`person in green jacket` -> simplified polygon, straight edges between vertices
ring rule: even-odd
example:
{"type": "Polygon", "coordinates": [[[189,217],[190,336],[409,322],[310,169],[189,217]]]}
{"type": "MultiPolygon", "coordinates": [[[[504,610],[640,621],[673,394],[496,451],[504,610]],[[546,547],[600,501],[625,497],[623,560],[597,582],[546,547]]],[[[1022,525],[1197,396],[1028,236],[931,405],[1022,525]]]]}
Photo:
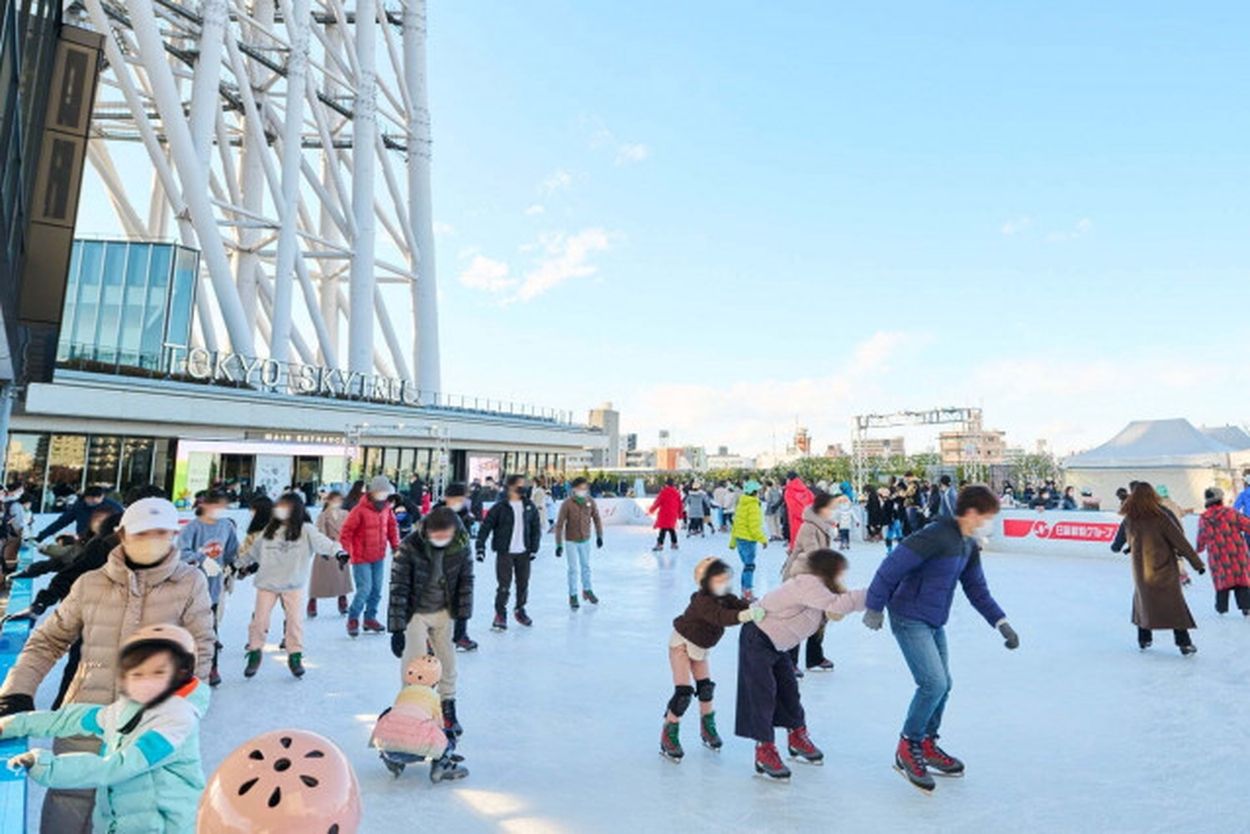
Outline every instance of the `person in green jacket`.
{"type": "Polygon", "coordinates": [[[100,752],[54,754],[48,749],[32,749],[8,760],[8,767],[49,788],[71,789],[96,788],[91,830],[117,834],[193,834],[198,803],[205,784],[199,753],[199,721],[207,707],[209,689],[195,678],[196,642],[189,632],[175,624],[142,627],[123,643],[118,662],[121,696],[109,705],[76,703],[51,711],[17,713],[0,719],[0,738],[96,736],[102,740],[100,752]]]}
{"type": "Polygon", "coordinates": [[[761,485],[756,480],[748,480],[743,487],[744,497],[738,503],[733,519],[729,544],[729,549],[736,549],[743,563],[741,576],[742,598],[749,601],[754,599],[753,582],[757,544],[767,549],[768,537],[764,529],[762,507],[757,495],[761,485]]]}

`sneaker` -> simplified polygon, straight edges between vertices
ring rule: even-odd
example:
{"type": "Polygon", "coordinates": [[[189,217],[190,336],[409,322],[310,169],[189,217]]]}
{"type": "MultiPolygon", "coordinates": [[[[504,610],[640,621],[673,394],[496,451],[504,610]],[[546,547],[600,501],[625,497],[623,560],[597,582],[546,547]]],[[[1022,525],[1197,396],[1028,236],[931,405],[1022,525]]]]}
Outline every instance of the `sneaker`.
{"type": "Polygon", "coordinates": [[[381,633],[386,631],[385,626],[375,619],[365,619],[363,623],[363,629],[368,632],[377,633],[381,633]]]}
{"type": "Polygon", "coordinates": [[[505,616],[497,613],[494,618],[491,626],[492,631],[501,632],[506,630],[508,626],[505,616]]]}
{"type": "Polygon", "coordinates": [[[718,733],[715,721],[715,712],[711,712],[701,717],[700,728],[700,732],[702,743],[710,749],[718,751],[723,747],[723,742],[718,733]]]}
{"type": "Polygon", "coordinates": [[[257,649],[247,651],[247,661],[244,672],[246,678],[251,678],[256,674],[261,664],[262,656],[261,650],[257,649]]]}
{"type": "Polygon", "coordinates": [[[666,722],[663,727],[659,753],[671,761],[678,762],[684,757],[684,751],[681,746],[679,736],[680,723],[674,722],[666,722]]]}
{"type": "Polygon", "coordinates": [[[590,603],[596,605],[599,603],[599,600],[592,590],[584,590],[582,595],[585,600],[590,603]]]}
{"type": "Polygon", "coordinates": [[[318,612],[318,608],[316,599],[310,599],[307,604],[306,611],[306,615],[308,619],[316,618],[318,612]]]}
{"type": "Polygon", "coordinates": [[[964,775],[965,767],[962,761],[948,754],[938,746],[936,735],[923,739],[921,746],[925,764],[938,775],[950,777],[960,777],[964,775]]]}
{"type": "Polygon", "coordinates": [[[517,608],[514,612],[514,616],[518,623],[524,626],[528,627],[532,626],[532,619],[528,616],[523,608],[517,608]]]}
{"type": "Polygon", "coordinates": [[[219,686],[222,680],[218,667],[215,662],[210,669],[209,682],[210,687],[214,687],[219,686]]]}
{"type": "Polygon", "coordinates": [[[790,778],[791,772],[781,760],[775,744],[771,742],[760,742],[756,744],[754,765],[756,773],[765,775],[772,779],[785,780],[790,778]]]}
{"type": "Polygon", "coordinates": [[[823,764],[823,753],[810,739],[805,727],[800,727],[789,731],[787,738],[789,755],[797,760],[812,764],[823,764]]]}
{"type": "Polygon", "coordinates": [[[354,638],[359,635],[359,621],[355,618],[349,618],[347,622],[347,632],[350,637],[354,638]]]}
{"type": "Polygon", "coordinates": [[[894,768],[916,788],[926,793],[932,792],[935,787],[935,781],[927,770],[921,742],[901,737],[896,752],[894,768]]]}
{"type": "Polygon", "coordinates": [[[569,605],[571,609],[576,610],[580,608],[579,599],[576,594],[569,595],[569,605]]]}
{"type": "Polygon", "coordinates": [[[305,669],[302,663],[302,653],[298,652],[292,652],[288,658],[288,666],[291,672],[297,679],[302,677],[305,673],[305,669]]]}
{"type": "Polygon", "coordinates": [[[810,665],[807,667],[807,671],[814,672],[830,672],[834,670],[834,663],[826,658],[814,665],[810,665]]]}
{"type": "Polygon", "coordinates": [[[344,615],[348,614],[349,608],[349,603],[347,597],[344,595],[337,598],[339,615],[344,615]]]}
{"type": "Polygon", "coordinates": [[[478,644],[467,636],[465,636],[455,641],[456,650],[460,652],[469,652],[474,651],[478,648],[478,644]]]}

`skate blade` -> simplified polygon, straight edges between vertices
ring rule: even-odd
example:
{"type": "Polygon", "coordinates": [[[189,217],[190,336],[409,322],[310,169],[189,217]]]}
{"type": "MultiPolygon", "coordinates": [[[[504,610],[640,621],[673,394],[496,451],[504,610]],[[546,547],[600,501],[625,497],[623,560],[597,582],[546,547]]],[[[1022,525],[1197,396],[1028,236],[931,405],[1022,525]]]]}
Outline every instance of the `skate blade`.
{"type": "Polygon", "coordinates": [[[680,763],[685,754],[676,756],[674,756],[662,750],[659,753],[663,759],[674,764],[680,763]]]}
{"type": "Polygon", "coordinates": [[[893,768],[906,782],[925,796],[932,796],[934,788],[930,787],[927,788],[917,784],[910,779],[904,769],[894,764],[893,768]]]}
{"type": "Polygon", "coordinates": [[[719,745],[712,744],[705,740],[702,740],[702,745],[706,748],[714,752],[719,753],[723,747],[723,743],[719,745]]]}
{"type": "Polygon", "coordinates": [[[947,773],[934,769],[929,772],[935,777],[952,779],[955,778],[963,778],[966,772],[962,771],[955,773],[947,773]]]}
{"type": "Polygon", "coordinates": [[[791,778],[791,774],[788,773],[784,775],[772,775],[767,773],[767,772],[757,768],[755,774],[757,778],[763,779],[769,782],[777,782],[788,783],[791,778]]]}
{"type": "Polygon", "coordinates": [[[813,766],[823,766],[824,762],[824,758],[814,760],[806,758],[797,754],[791,753],[786,757],[790,760],[797,763],[813,766]]]}

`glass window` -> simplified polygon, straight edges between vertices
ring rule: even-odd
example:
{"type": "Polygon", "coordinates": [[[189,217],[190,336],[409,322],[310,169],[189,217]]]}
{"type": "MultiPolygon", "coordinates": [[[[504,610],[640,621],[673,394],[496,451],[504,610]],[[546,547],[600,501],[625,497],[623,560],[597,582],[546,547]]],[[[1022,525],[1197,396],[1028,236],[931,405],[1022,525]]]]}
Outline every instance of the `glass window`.
{"type": "Polygon", "coordinates": [[[395,447],[386,447],[383,452],[382,467],[382,472],[393,484],[397,481],[399,458],[399,449],[395,447]]]}
{"type": "Polygon", "coordinates": [[[154,449],[154,440],[150,438],[129,437],[124,439],[121,445],[121,456],[118,482],[120,491],[124,496],[127,491],[146,485],[151,481],[154,449]]]}
{"type": "Polygon", "coordinates": [[[87,451],[87,463],[85,485],[90,486],[100,486],[111,492],[116,489],[122,444],[121,437],[93,435],[89,439],[87,451]]]}
{"type": "Polygon", "coordinates": [[[198,254],[192,250],[178,247],[173,276],[173,282],[168,311],[168,322],[164,338],[167,343],[178,345],[190,345],[192,313],[195,294],[195,285],[198,268],[198,254]]]}
{"type": "Polygon", "coordinates": [[[151,254],[153,245],[141,243],[130,243],[129,247],[121,306],[122,310],[118,345],[120,353],[120,360],[124,365],[139,366],[140,341],[145,321],[147,288],[151,254]]]}
{"type": "Polygon", "coordinates": [[[60,511],[66,507],[69,498],[79,492],[82,488],[87,449],[87,437],[83,435],[71,435],[53,434],[50,440],[46,481],[44,485],[44,512],[60,511]]]}
{"type": "Polygon", "coordinates": [[[148,287],[143,316],[143,322],[140,352],[140,367],[158,369],[163,350],[164,328],[169,289],[171,264],[173,253],[173,246],[153,246],[148,273],[148,287]]]}
{"type": "Polygon", "coordinates": [[[81,263],[79,275],[76,315],[72,330],[71,354],[86,358],[94,358],[95,336],[101,286],[101,272],[103,256],[103,244],[95,241],[85,241],[79,244],[81,251],[81,263]]]}
{"type": "Polygon", "coordinates": [[[106,242],[104,254],[99,302],[100,306],[95,337],[99,360],[105,362],[114,362],[118,360],[119,335],[122,299],[129,246],[121,242],[106,242]]]}
{"type": "Polygon", "coordinates": [[[364,454],[364,461],[360,477],[366,481],[380,473],[382,468],[382,449],[379,447],[365,447],[364,454]]]}
{"type": "Polygon", "coordinates": [[[77,244],[72,246],[70,263],[67,273],[67,280],[64,307],[62,319],[63,324],[58,347],[57,361],[63,361],[69,359],[73,355],[71,349],[73,324],[77,309],[77,287],[79,278],[78,273],[81,262],[81,246],[77,244]]]}
{"type": "Polygon", "coordinates": [[[395,482],[396,488],[400,490],[406,490],[408,485],[412,480],[415,469],[415,456],[416,450],[409,448],[403,448],[399,450],[399,457],[397,479],[395,482]]]}
{"type": "Polygon", "coordinates": [[[40,509],[49,438],[48,434],[11,433],[9,437],[5,478],[6,484],[11,485],[17,483],[25,484],[34,501],[34,508],[37,513],[40,509]]]}

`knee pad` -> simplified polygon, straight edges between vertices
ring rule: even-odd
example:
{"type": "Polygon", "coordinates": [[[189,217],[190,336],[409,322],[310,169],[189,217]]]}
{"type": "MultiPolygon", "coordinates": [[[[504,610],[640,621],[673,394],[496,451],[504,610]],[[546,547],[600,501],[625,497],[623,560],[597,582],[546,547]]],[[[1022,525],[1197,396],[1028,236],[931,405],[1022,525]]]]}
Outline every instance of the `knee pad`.
{"type": "Polygon", "coordinates": [[[680,718],[688,708],[695,692],[694,688],[688,685],[677,685],[674,694],[670,699],[667,706],[668,710],[674,715],[680,718]]]}
{"type": "Polygon", "coordinates": [[[697,697],[700,702],[706,703],[712,701],[716,684],[710,679],[696,680],[696,689],[697,697]]]}

